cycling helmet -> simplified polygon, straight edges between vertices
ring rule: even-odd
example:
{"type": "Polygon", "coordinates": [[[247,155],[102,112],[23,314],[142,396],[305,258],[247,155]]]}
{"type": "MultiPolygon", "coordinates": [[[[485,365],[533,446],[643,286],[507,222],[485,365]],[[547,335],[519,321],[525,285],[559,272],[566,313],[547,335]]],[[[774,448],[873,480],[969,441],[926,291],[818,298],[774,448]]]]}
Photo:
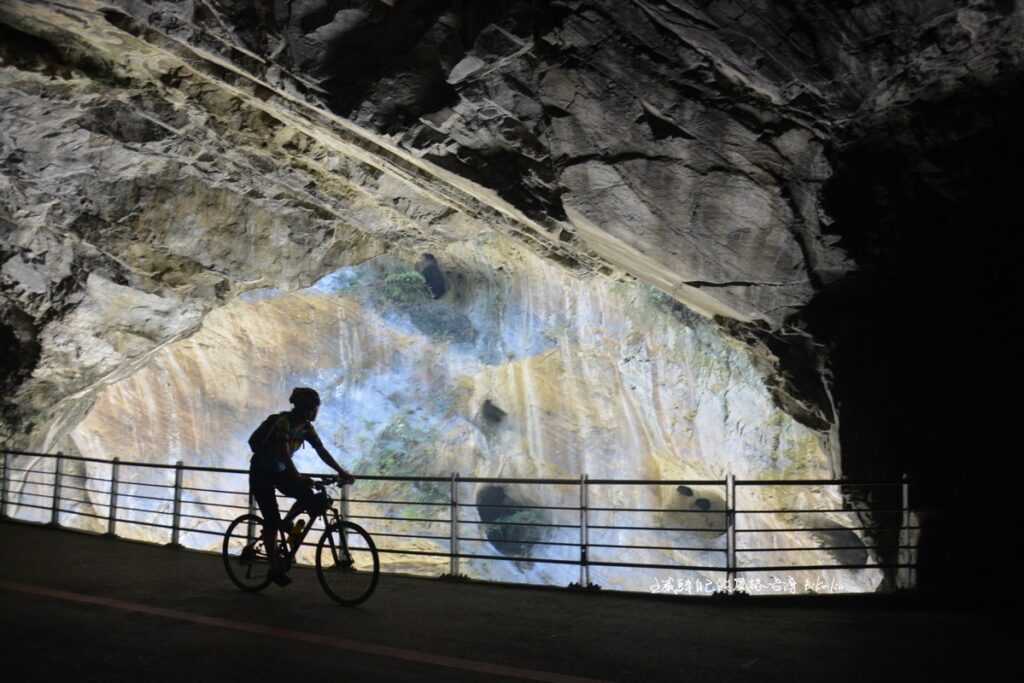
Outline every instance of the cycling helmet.
{"type": "Polygon", "coordinates": [[[293,390],[289,400],[295,407],[316,407],[320,405],[321,401],[317,392],[313,388],[300,387],[293,390]]]}

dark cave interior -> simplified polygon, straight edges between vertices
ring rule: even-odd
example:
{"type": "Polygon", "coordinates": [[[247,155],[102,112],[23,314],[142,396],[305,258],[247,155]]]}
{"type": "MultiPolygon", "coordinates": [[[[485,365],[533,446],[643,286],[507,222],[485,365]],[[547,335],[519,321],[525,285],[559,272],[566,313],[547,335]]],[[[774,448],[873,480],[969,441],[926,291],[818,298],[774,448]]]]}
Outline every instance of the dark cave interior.
{"type": "MultiPolygon", "coordinates": [[[[934,552],[953,561],[952,540],[996,541],[1001,532],[995,524],[970,525],[969,506],[994,506],[991,519],[999,519],[1011,504],[995,494],[995,480],[1014,475],[1017,467],[1008,435],[1017,402],[1014,397],[1021,345],[1021,327],[1013,323],[1018,288],[1014,283],[1014,267],[1023,243],[1016,193],[1020,191],[1019,159],[1024,151],[1024,134],[1017,123],[1024,110],[1024,85],[1019,80],[907,109],[857,135],[856,141],[833,150],[834,177],[826,189],[826,202],[842,245],[856,261],[859,270],[821,292],[803,314],[815,335],[829,343],[839,414],[844,473],[851,479],[893,478],[906,473],[912,481],[911,506],[924,509],[930,526],[943,537],[934,552]]],[[[961,566],[954,561],[943,570],[945,579],[993,575],[995,567],[961,566]]]]}

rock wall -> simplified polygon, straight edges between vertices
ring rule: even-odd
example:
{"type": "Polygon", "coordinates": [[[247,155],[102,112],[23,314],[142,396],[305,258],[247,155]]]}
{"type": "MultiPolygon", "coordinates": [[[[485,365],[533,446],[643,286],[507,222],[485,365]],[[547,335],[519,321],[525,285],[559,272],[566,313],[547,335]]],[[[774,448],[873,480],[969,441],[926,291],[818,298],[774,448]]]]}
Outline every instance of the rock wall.
{"type": "MultiPolygon", "coordinates": [[[[648,287],[576,278],[494,233],[481,233],[473,241],[453,243],[438,256],[450,289],[435,301],[409,260],[382,257],[331,274],[309,289],[289,294],[261,289],[209,314],[199,332],[156,353],[147,367],[102,391],[88,417],[70,434],[78,453],[103,459],[113,452],[144,462],[247,468],[249,433],[267,414],[288,408],[285,400],[293,385],[316,385],[325,399],[316,425],[327,446],[344,465],[363,475],[578,479],[583,472],[593,479],[722,480],[729,472],[740,478],[833,478],[828,435],[802,425],[778,407],[765,383],[764,369],[745,345],[727,339],[713,323],[673,305],[668,297],[648,287]],[[395,284],[418,281],[419,290],[395,284]]],[[[665,513],[590,513],[591,524],[706,529],[692,532],[591,531],[592,543],[679,546],[689,551],[633,551],[629,559],[642,563],[723,566],[724,488],[622,485],[591,486],[590,506],[673,510],[665,513]]],[[[467,483],[460,485],[462,535],[484,541],[462,543],[462,553],[574,560],[573,550],[536,542],[574,542],[576,529],[502,527],[488,522],[510,521],[507,511],[474,504],[576,506],[579,494],[576,486],[467,483]]],[[[418,503],[448,503],[448,485],[365,480],[353,488],[353,498],[410,503],[350,505],[353,515],[446,519],[447,507],[417,507],[418,503]]],[[[578,579],[576,567],[531,561],[469,561],[463,567],[475,577],[563,585],[578,579]]],[[[743,508],[839,508],[842,500],[838,489],[745,489],[743,508]]],[[[807,516],[741,515],[743,528],[776,529],[798,521],[829,526],[850,536],[842,545],[863,546],[855,512],[807,516]]],[[[829,552],[812,550],[835,538],[782,533],[745,536],[744,547],[808,547],[807,553],[775,553],[771,562],[797,564],[828,560],[829,552]]],[[[653,572],[593,568],[593,580],[607,587],[645,590],[656,577],[653,572]]],[[[446,537],[447,524],[367,520],[373,531],[446,537]]],[[[447,559],[386,554],[385,566],[408,571],[447,572],[447,559]]],[[[874,590],[881,578],[879,571],[838,572],[834,585],[846,591],[874,590]]],[[[381,537],[381,547],[447,553],[447,542],[381,537]]],[[[194,474],[186,485],[210,489],[246,488],[242,477],[194,474]]],[[[576,526],[576,511],[521,512],[520,521],[576,526]]],[[[188,512],[230,519],[232,511],[215,505],[217,497],[189,494],[205,502],[188,512]]],[[[325,469],[308,449],[296,459],[305,472],[325,469]]],[[[195,532],[185,542],[212,550],[220,539],[195,532]]],[[[592,561],[619,561],[616,550],[594,547],[592,561]]],[[[103,494],[78,509],[103,517],[103,494]]],[[[186,520],[188,527],[216,532],[220,525],[186,520]]],[[[138,529],[139,538],[160,539],[164,531],[138,529]]]]}

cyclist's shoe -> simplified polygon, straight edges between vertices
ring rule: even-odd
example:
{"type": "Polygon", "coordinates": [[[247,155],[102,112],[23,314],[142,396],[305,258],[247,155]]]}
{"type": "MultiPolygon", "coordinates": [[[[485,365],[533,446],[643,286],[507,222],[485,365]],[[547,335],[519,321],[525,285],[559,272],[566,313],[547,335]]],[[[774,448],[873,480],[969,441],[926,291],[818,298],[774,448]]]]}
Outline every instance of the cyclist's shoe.
{"type": "Polygon", "coordinates": [[[257,558],[257,553],[251,546],[247,546],[242,550],[238,560],[240,565],[247,566],[254,564],[257,558]]]}
{"type": "Polygon", "coordinates": [[[288,585],[292,582],[292,579],[282,572],[283,573],[272,574],[270,578],[272,582],[279,586],[284,587],[288,585]]]}

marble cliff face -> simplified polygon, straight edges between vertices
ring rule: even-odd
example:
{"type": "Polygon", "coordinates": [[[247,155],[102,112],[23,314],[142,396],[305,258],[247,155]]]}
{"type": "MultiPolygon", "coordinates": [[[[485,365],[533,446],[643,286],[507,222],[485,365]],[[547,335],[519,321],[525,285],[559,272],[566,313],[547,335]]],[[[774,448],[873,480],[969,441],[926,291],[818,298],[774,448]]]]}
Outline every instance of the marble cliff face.
{"type": "MultiPolygon", "coordinates": [[[[1022,63],[1021,12],[1013,0],[872,1],[580,0],[470,2],[421,0],[10,1],[0,6],[0,329],[5,355],[0,382],[0,438],[16,447],[100,454],[116,443],[148,458],[241,464],[243,422],[279,405],[283,386],[300,379],[330,388],[329,433],[362,468],[429,467],[466,474],[693,476],[837,475],[885,448],[862,437],[887,416],[864,411],[862,343],[849,329],[887,304],[847,304],[860,272],[890,273],[904,267],[879,254],[914,241],[899,211],[933,192],[963,202],[972,184],[941,151],[981,139],[999,123],[969,98],[1005,93],[1022,63]],[[435,253],[457,278],[442,300],[398,303],[381,294],[385,278],[410,267],[421,252],[435,253]],[[393,452],[429,434],[435,445],[408,463],[393,462],[393,452]],[[879,135],[892,142],[890,157],[862,152],[879,135]],[[882,169],[893,176],[883,191],[862,178],[882,169]],[[957,125],[921,124],[955,110],[957,125]]],[[[849,579],[863,589],[878,584],[871,576],[849,579]]]]}
{"type": "MultiPolygon", "coordinates": [[[[248,433],[266,414],[286,408],[283,399],[293,385],[317,386],[325,399],[316,425],[329,448],[361,474],[527,478],[607,478],[721,480],[730,472],[741,478],[832,478],[835,473],[830,460],[829,435],[804,426],[778,406],[765,384],[765,367],[746,346],[722,335],[715,325],[650,287],[577,277],[493,232],[483,232],[438,254],[449,288],[434,300],[411,262],[384,256],[336,272],[298,293],[256,290],[209,314],[199,332],[156,353],[145,368],[106,389],[70,437],[81,454],[102,459],[115,445],[124,458],[243,468],[248,464],[248,433]]],[[[662,515],[592,513],[592,524],[642,525],[641,521],[707,531],[663,533],[592,531],[593,543],[673,545],[708,551],[636,551],[635,562],[721,565],[724,488],[602,484],[590,491],[590,506],[679,509],[662,515]]],[[[483,537],[508,555],[566,559],[566,548],[543,548],[529,540],[572,542],[575,528],[522,537],[492,524],[491,509],[468,507],[460,514],[467,537],[483,537]]],[[[574,506],[579,495],[575,486],[533,485],[460,484],[460,499],[487,504],[574,506]]],[[[574,579],[575,568],[534,562],[469,562],[464,567],[472,576],[566,584],[574,579]]],[[[354,498],[447,503],[448,484],[363,482],[354,489],[354,498]]],[[[773,487],[746,492],[744,508],[839,507],[838,491],[820,489],[799,494],[773,487]]],[[[447,506],[423,509],[404,505],[352,504],[353,514],[446,518],[447,506]]],[[[627,570],[595,570],[595,580],[608,587],[645,589],[653,578],[627,570]]],[[[447,569],[447,559],[385,556],[386,565],[407,570],[447,569]]],[[[406,533],[446,534],[448,526],[373,521],[374,528],[406,533]]],[[[845,590],[871,590],[881,578],[871,571],[847,573],[837,581],[845,590]]],[[[447,541],[389,541],[386,547],[446,552],[447,541]]],[[[855,514],[815,515],[815,526],[825,525],[842,534],[855,514]]],[[[217,524],[189,521],[195,532],[185,541],[213,549],[219,539],[200,535],[217,524]]],[[[806,543],[795,534],[776,534],[754,542],[754,548],[806,543]]],[[[779,528],[792,521],[772,514],[743,520],[753,528],[779,528]]],[[[574,524],[575,512],[540,512],[544,524],[574,524]]],[[[309,450],[298,455],[302,470],[324,469],[309,450]]],[[[192,487],[215,488],[216,478],[193,475],[192,487]]],[[[195,505],[190,514],[219,516],[215,505],[195,505]]],[[[466,542],[462,552],[488,554],[495,550],[466,542]]],[[[91,509],[101,515],[106,498],[99,495],[91,509]]],[[[158,537],[164,532],[142,529],[142,538],[158,537]]]]}

